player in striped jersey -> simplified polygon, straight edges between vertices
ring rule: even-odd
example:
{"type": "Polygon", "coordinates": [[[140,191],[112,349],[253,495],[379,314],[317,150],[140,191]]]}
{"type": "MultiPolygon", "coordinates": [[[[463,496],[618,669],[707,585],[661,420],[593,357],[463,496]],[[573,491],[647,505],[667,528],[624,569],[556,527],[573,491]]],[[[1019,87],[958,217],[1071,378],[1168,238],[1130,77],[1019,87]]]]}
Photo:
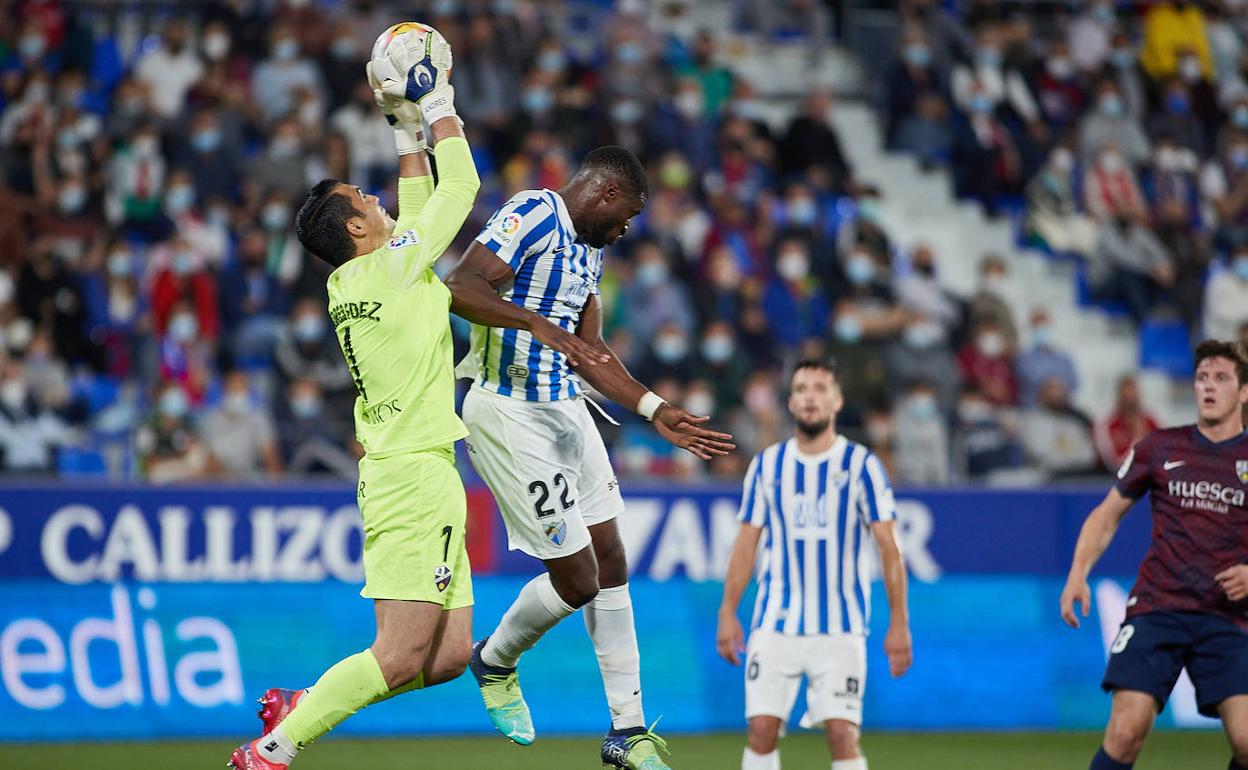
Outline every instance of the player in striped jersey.
{"type": "Polygon", "coordinates": [[[645,726],[641,697],[639,658],[623,547],[615,519],[624,506],[604,445],[584,401],[585,381],[613,402],[630,407],[650,421],[665,439],[703,459],[731,451],[730,436],[699,427],[707,420],[667,404],[632,377],[602,339],[602,311],[597,294],[605,247],[621,238],[645,204],[648,187],[643,167],[632,153],[618,146],[592,150],[567,186],[560,191],[532,190],[518,193],[496,213],[447,278],[455,313],[475,323],[471,350],[460,371],[476,379],[463,405],[463,418],[470,431],[469,457],[496,497],[512,547],[544,561],[546,572],[525,586],[494,632],[475,646],[470,664],[495,727],[512,740],[526,746],[536,737],[514,670],[520,657],[550,628],[581,606],[597,655],[613,723],[600,752],[605,766],[649,770],[667,769],[657,753],[664,743],[645,726]]]}
{"type": "Polygon", "coordinates": [[[802,726],[824,725],[834,770],[865,770],[867,765],[858,744],[866,670],[865,638],[869,619],[869,584],[866,540],[869,533],[878,548],[891,612],[890,625],[884,644],[893,677],[902,676],[911,664],[912,652],[908,620],[905,566],[896,540],[893,496],[883,464],[868,449],[837,434],[834,420],[843,403],[833,365],[819,360],[804,360],[793,370],[789,408],[798,429],[795,438],[768,447],[754,458],[747,472],[739,518],[742,524],[731,555],[718,622],[717,645],[719,654],[735,666],[746,652],[746,705],[749,743],[743,754],[742,770],[775,770],[780,764],[776,743],[792,709],[803,676],[807,679],[807,709],[802,726]],[[737,611],[765,533],[759,584],[748,648],[737,611]]]}

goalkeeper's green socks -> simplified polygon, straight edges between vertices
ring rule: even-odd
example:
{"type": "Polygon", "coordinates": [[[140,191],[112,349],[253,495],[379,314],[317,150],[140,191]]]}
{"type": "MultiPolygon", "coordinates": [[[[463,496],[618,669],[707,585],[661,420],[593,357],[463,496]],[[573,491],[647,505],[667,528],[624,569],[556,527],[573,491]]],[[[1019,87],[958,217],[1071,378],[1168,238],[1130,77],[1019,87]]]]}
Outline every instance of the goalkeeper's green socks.
{"type": "Polygon", "coordinates": [[[423,674],[409,683],[393,690],[388,689],[382,670],[370,649],[342,660],[326,671],[299,701],[297,705],[270,735],[274,741],[261,747],[262,755],[271,761],[289,764],[295,753],[329,732],[340,723],[366,706],[412,690],[423,688],[423,674]],[[268,745],[277,744],[269,757],[268,745]]]}

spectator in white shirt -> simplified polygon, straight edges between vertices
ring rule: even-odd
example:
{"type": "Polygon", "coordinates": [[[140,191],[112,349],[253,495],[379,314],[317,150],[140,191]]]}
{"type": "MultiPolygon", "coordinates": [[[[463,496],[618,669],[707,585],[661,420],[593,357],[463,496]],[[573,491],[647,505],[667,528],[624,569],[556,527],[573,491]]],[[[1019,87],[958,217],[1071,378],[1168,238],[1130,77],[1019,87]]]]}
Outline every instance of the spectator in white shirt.
{"type": "Polygon", "coordinates": [[[187,93],[203,74],[204,67],[199,55],[188,43],[188,33],[185,22],[176,19],[169,22],[162,33],[160,45],[142,58],[137,65],[135,73],[138,80],[147,84],[151,107],[162,118],[168,120],[176,119],[182,111],[187,93]]]}
{"type": "Polygon", "coordinates": [[[1236,247],[1227,268],[1215,271],[1206,284],[1203,328],[1206,337],[1224,340],[1236,339],[1242,324],[1248,322],[1248,243],[1241,243],[1236,247]]]}
{"type": "Polygon", "coordinates": [[[296,107],[295,98],[298,88],[304,87],[323,103],[325,90],[320,72],[311,60],[300,55],[300,48],[298,40],[289,28],[283,25],[279,25],[274,28],[271,38],[270,57],[259,63],[254,72],[252,83],[252,100],[258,107],[265,122],[270,123],[282,117],[296,107]]]}

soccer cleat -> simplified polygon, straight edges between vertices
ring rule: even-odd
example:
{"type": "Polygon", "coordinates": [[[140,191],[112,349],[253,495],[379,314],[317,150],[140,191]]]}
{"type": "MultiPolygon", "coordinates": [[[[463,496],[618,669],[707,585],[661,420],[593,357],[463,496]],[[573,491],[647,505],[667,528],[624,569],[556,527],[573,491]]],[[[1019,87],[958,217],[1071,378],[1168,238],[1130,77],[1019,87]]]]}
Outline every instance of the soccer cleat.
{"type": "Polygon", "coordinates": [[[489,718],[498,731],[515,743],[522,746],[530,745],[536,738],[529,710],[524,700],[518,681],[518,677],[514,668],[506,669],[486,665],[481,658],[481,652],[488,638],[479,641],[473,646],[469,666],[479,686],[489,718]]]}
{"type": "Polygon", "coordinates": [[[235,770],[287,770],[289,765],[269,761],[260,756],[258,750],[258,745],[263,738],[259,738],[243,745],[234,751],[225,767],[235,770]]]}
{"type": "Polygon", "coordinates": [[[665,740],[652,731],[658,720],[653,723],[650,728],[640,727],[617,731],[613,730],[607,734],[602,744],[601,757],[604,768],[625,768],[629,770],[672,770],[661,758],[659,752],[670,754],[665,740]]]}
{"type": "Polygon", "coordinates": [[[278,688],[269,688],[257,701],[261,706],[257,713],[263,724],[262,734],[267,735],[294,709],[297,704],[308,691],[307,689],[293,690],[278,688]]]}

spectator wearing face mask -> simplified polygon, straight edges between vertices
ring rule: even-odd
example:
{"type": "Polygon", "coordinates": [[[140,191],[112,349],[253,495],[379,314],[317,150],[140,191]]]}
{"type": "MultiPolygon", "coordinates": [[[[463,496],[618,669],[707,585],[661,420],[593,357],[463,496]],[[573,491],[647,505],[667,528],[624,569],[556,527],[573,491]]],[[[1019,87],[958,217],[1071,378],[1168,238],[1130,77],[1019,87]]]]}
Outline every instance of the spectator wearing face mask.
{"type": "Polygon", "coordinates": [[[693,356],[694,352],[690,333],[675,322],[669,321],[658,328],[651,340],[639,366],[637,376],[645,381],[649,381],[664,378],[672,378],[680,382],[688,380],[692,374],[693,356]]]}
{"type": "Polygon", "coordinates": [[[968,302],[966,315],[967,323],[973,327],[985,322],[991,322],[1003,333],[1010,348],[1016,349],[1018,341],[1018,330],[1010,300],[1013,296],[1009,282],[1006,263],[998,254],[987,254],[980,260],[980,282],[977,290],[968,302]]]}
{"type": "Polygon", "coordinates": [[[1022,421],[1021,437],[1028,461],[1051,477],[1072,476],[1091,473],[1099,470],[1099,461],[1094,447],[1091,420],[1069,403],[1069,395],[1061,379],[1055,377],[1044,381],[1041,385],[1036,405],[1025,411],[1022,421]]]}
{"type": "Polygon", "coordinates": [[[826,356],[837,362],[837,381],[845,400],[845,406],[838,417],[838,424],[859,427],[864,417],[863,410],[867,406],[887,399],[887,372],[884,362],[884,338],[891,330],[886,331],[881,328],[880,319],[855,301],[842,299],[835,307],[831,331],[826,342],[826,356]]]}
{"type": "Polygon", "coordinates": [[[997,324],[990,320],[983,320],[973,330],[970,341],[958,352],[958,365],[964,382],[970,387],[982,392],[996,406],[1012,406],[1018,403],[1018,383],[1014,363],[1014,353],[1005,334],[997,324]]]}
{"type": "Polygon", "coordinates": [[[817,168],[830,177],[833,189],[842,190],[854,188],[853,170],[842,149],[836,130],[831,121],[833,102],[832,96],[824,90],[814,90],[807,95],[803,103],[801,113],[790,123],[780,147],[782,166],[788,174],[805,175],[813,168],[817,168]]]}
{"type": "Polygon", "coordinates": [[[219,112],[211,109],[204,109],[194,115],[189,122],[189,128],[182,145],[175,150],[176,166],[188,171],[193,184],[203,200],[218,198],[233,200],[238,197],[240,167],[237,149],[227,137],[219,112]]]}
{"type": "MultiPolygon", "coordinates": [[[[708,323],[703,331],[692,368],[692,375],[711,384],[716,402],[724,408],[734,407],[740,403],[741,389],[749,369],[749,364],[739,347],[735,330],[728,321],[719,320],[708,323]]],[[[711,411],[696,412],[696,414],[715,414],[711,411]]]]}
{"type": "Polygon", "coordinates": [[[705,264],[705,279],[697,282],[694,288],[700,318],[735,322],[741,317],[743,304],[742,290],[744,278],[741,267],[731,249],[724,245],[710,251],[705,264]]]}
{"type": "Polygon", "coordinates": [[[344,401],[342,405],[348,408],[354,399],[354,391],[348,370],[342,366],[342,358],[337,341],[330,328],[324,304],[316,299],[304,298],[294,306],[288,322],[279,335],[274,356],[278,371],[285,382],[292,383],[299,380],[308,380],[317,386],[318,393],[336,401],[344,401]]]}
{"type": "Polygon", "coordinates": [[[967,101],[963,118],[956,123],[952,160],[955,193],[958,197],[977,199],[991,217],[996,215],[998,196],[1019,192],[1022,180],[1022,159],[1018,145],[1008,129],[998,117],[992,99],[980,84],[973,83],[968,88],[967,101]]]}
{"type": "Polygon", "coordinates": [[[1149,95],[1152,85],[1139,63],[1138,54],[1130,36],[1126,32],[1119,30],[1113,34],[1107,66],[1104,70],[1104,79],[1114,84],[1121,99],[1125,114],[1137,121],[1142,121],[1149,111],[1149,95]]]}
{"type": "Polygon", "coordinates": [[[326,409],[322,392],[313,378],[300,378],[292,380],[286,390],[285,404],[288,412],[278,424],[281,450],[287,474],[295,475],[332,475],[339,478],[355,479],[358,459],[348,446],[351,429],[337,418],[335,411],[326,409]]]}
{"type": "Polygon", "coordinates": [[[329,123],[331,128],[347,139],[351,161],[355,170],[351,178],[364,178],[372,189],[382,186],[383,177],[393,172],[395,164],[394,132],[382,114],[377,109],[368,83],[356,74],[351,98],[331,114],[329,123]]]}
{"type": "Polygon", "coordinates": [[[955,414],[953,452],[959,475],[972,481],[984,481],[997,472],[1019,468],[1023,463],[1023,451],[1017,439],[1017,427],[1014,422],[1005,418],[1000,408],[973,386],[968,386],[960,395],[955,414]]]}
{"type": "Polygon", "coordinates": [[[156,483],[171,483],[209,478],[213,473],[215,467],[213,459],[198,435],[191,411],[192,405],[186,393],[175,383],[165,383],[158,392],[153,412],[135,434],[135,445],[140,473],[149,481],[156,483]]]}
{"type": "Polygon", "coordinates": [[[741,408],[732,410],[728,430],[733,435],[739,451],[743,449],[748,453],[756,452],[780,440],[791,423],[791,418],[783,407],[782,396],[775,369],[757,369],[749,374],[742,389],[741,408]]]}
{"type": "Polygon", "coordinates": [[[1036,94],[1041,114],[1051,129],[1060,130],[1070,127],[1083,112],[1088,98],[1071,50],[1064,41],[1058,40],[1050,43],[1043,69],[1036,81],[1036,94]]]}
{"type": "Polygon", "coordinates": [[[158,340],[158,375],[161,380],[178,384],[182,392],[191,399],[193,406],[202,402],[214,373],[214,351],[211,345],[201,336],[194,308],[184,300],[173,306],[165,333],[158,340]]]}
{"type": "Polygon", "coordinates": [[[1158,422],[1142,405],[1137,381],[1133,375],[1127,375],[1120,379],[1117,386],[1116,399],[1113,411],[1095,426],[1096,445],[1105,468],[1118,469],[1135,444],[1158,428],[1158,422]]]}
{"type": "Polygon", "coordinates": [[[114,154],[108,172],[106,211],[110,222],[119,223],[149,237],[158,237],[165,228],[158,227],[163,201],[162,197],[167,167],[160,150],[159,137],[151,124],[139,127],[123,148],[114,154]]]}
{"type": "Polygon", "coordinates": [[[276,274],[277,265],[270,262],[269,243],[265,232],[257,227],[240,232],[236,261],[224,270],[220,278],[221,314],[224,324],[224,333],[236,355],[245,359],[264,360],[268,358],[289,308],[289,295],[276,274]]]}
{"type": "Polygon", "coordinates": [[[1183,80],[1177,78],[1168,82],[1161,98],[1161,109],[1150,116],[1147,124],[1149,140],[1158,144],[1164,141],[1195,153],[1199,157],[1204,157],[1207,152],[1207,145],[1205,128],[1194,112],[1191,94],[1183,80]]]}
{"type": "Polygon", "coordinates": [[[716,123],[707,106],[705,93],[697,80],[686,77],[678,80],[670,97],[660,102],[653,118],[649,121],[647,138],[650,147],[657,153],[675,152],[685,159],[698,172],[709,170],[714,162],[716,123]]]}
{"type": "Polygon", "coordinates": [[[855,201],[854,216],[841,224],[837,232],[837,252],[842,261],[857,247],[860,247],[882,267],[891,270],[892,242],[881,221],[880,206],[880,194],[877,188],[864,185],[859,191],[855,201]]]}
{"type": "Polygon", "coordinates": [[[902,34],[899,54],[889,69],[886,85],[885,120],[885,138],[890,148],[898,148],[903,123],[918,112],[920,99],[926,94],[940,88],[929,43],[921,27],[907,27],[902,34]]]}
{"type": "Polygon", "coordinates": [[[1242,323],[1248,322],[1248,241],[1238,244],[1224,267],[1213,272],[1207,281],[1204,306],[1203,330],[1206,337],[1217,339],[1236,339],[1242,323]]]}
{"type": "Polygon", "coordinates": [[[1083,183],[1086,211],[1100,222],[1117,218],[1144,216],[1146,206],[1136,175],[1116,147],[1110,146],[1101,151],[1095,164],[1085,170],[1083,183]]]}
{"type": "Polygon", "coordinates": [[[1094,256],[1088,266],[1088,282],[1093,294],[1100,299],[1125,302],[1132,317],[1137,325],[1147,319],[1165,291],[1174,284],[1175,272],[1172,259],[1156,236],[1137,217],[1122,215],[1102,223],[1094,256]]]}
{"type": "Polygon", "coordinates": [[[1053,149],[1047,162],[1026,186],[1027,216],[1025,227],[1029,236],[1054,252],[1075,254],[1087,257],[1095,246],[1096,226],[1094,221],[1081,212],[1075,193],[1074,153],[1068,147],[1060,145],[1053,149]]]}
{"type": "Polygon", "coordinates": [[[948,484],[951,478],[949,433],[934,388],[926,381],[917,381],[908,387],[904,396],[899,399],[893,409],[893,470],[896,483],[918,486],[940,486],[948,484]]]}
{"type": "Polygon", "coordinates": [[[918,98],[915,112],[902,120],[897,132],[895,149],[913,154],[919,162],[921,169],[928,171],[948,163],[951,159],[954,137],[953,127],[948,106],[943,97],[936,91],[928,91],[918,98]]]}
{"type": "Polygon", "coordinates": [[[1078,379],[1073,359],[1054,341],[1052,323],[1047,311],[1038,308],[1032,312],[1030,346],[1018,355],[1016,360],[1020,391],[1021,406],[1028,407],[1035,405],[1041,384],[1050,379],[1060,379],[1067,392],[1074,392],[1078,386],[1078,379]]]}
{"type": "Polygon", "coordinates": [[[807,245],[799,239],[787,239],[780,242],[776,247],[775,276],[768,284],[763,297],[763,306],[778,343],[792,347],[808,337],[822,337],[826,332],[830,308],[826,296],[816,280],[811,277],[811,262],[807,245]]]}
{"type": "MultiPolygon", "coordinates": [[[[301,86],[323,99],[325,91],[320,72],[312,61],[301,56],[299,41],[288,26],[279,24],[274,27],[270,39],[270,56],[258,64],[253,74],[251,95],[253,103],[257,105],[265,122],[271,123],[286,115],[295,107],[294,98],[296,92],[301,86]]],[[[305,184],[301,177],[299,185],[305,184]]]]}
{"type": "Polygon", "coordinates": [[[1209,44],[1205,17],[1198,4],[1189,0],[1179,0],[1155,3],[1145,15],[1144,24],[1143,46],[1140,57],[1143,67],[1154,80],[1159,82],[1178,74],[1185,55],[1192,55],[1199,72],[1209,79],[1213,78],[1213,63],[1209,44]]]}
{"type": "Polygon", "coordinates": [[[1216,235],[1219,241],[1232,243],[1248,233],[1248,132],[1236,128],[1228,130],[1218,155],[1207,164],[1202,172],[1200,182],[1202,196],[1216,216],[1216,235]]]}
{"type": "Polygon", "coordinates": [[[292,119],[283,119],[275,126],[272,136],[262,154],[252,159],[247,172],[248,181],[261,190],[282,192],[286,198],[291,199],[301,196],[306,192],[308,173],[308,162],[298,122],[292,119]]]}
{"type": "Polygon", "coordinates": [[[136,78],[147,86],[152,107],[158,116],[167,121],[172,121],[179,117],[185,104],[186,94],[204,73],[204,67],[197,51],[188,43],[189,33],[185,22],[175,18],[167,23],[161,35],[161,43],[141,58],[135,70],[136,78]]]}
{"type": "Polygon", "coordinates": [[[185,238],[180,236],[151,250],[152,275],[149,304],[152,310],[153,330],[159,335],[167,335],[174,308],[184,304],[191,308],[195,318],[197,338],[210,343],[215,342],[220,334],[220,319],[218,303],[218,293],[215,276],[205,268],[203,259],[185,238]]]}
{"type": "Polygon", "coordinates": [[[0,364],[0,468],[9,473],[45,473],[55,469],[56,449],[71,442],[74,436],[67,424],[50,408],[41,402],[32,391],[22,361],[10,360],[0,364]]]}
{"type": "Polygon", "coordinates": [[[201,422],[201,432],[204,441],[222,477],[232,479],[258,478],[263,475],[276,476],[282,472],[282,460],[278,449],[273,419],[266,405],[253,395],[246,372],[235,370],[225,375],[219,404],[205,415],[201,422]]]}
{"type": "Polygon", "coordinates": [[[103,269],[90,272],[83,276],[83,290],[87,319],[87,337],[99,345],[104,361],[104,372],[116,377],[126,377],[134,375],[142,339],[143,323],[147,310],[146,298],[139,290],[136,275],[138,260],[128,243],[118,240],[109,244],[104,253],[103,269]]]}
{"type": "Polygon", "coordinates": [[[693,334],[696,324],[691,300],[684,284],[672,276],[668,258],[661,247],[653,241],[643,241],[634,250],[632,279],[622,289],[623,321],[628,325],[638,343],[644,346],[651,342],[659,328],[671,323],[687,336],[693,334]]]}
{"type": "Polygon", "coordinates": [[[1096,95],[1091,108],[1085,115],[1079,127],[1079,154],[1083,163],[1089,166],[1095,163],[1105,150],[1111,146],[1117,149],[1126,164],[1133,167],[1147,163],[1151,150],[1150,144],[1137,119],[1127,112],[1123,96],[1118,87],[1112,80],[1103,80],[1096,90],[1096,95]]]}

